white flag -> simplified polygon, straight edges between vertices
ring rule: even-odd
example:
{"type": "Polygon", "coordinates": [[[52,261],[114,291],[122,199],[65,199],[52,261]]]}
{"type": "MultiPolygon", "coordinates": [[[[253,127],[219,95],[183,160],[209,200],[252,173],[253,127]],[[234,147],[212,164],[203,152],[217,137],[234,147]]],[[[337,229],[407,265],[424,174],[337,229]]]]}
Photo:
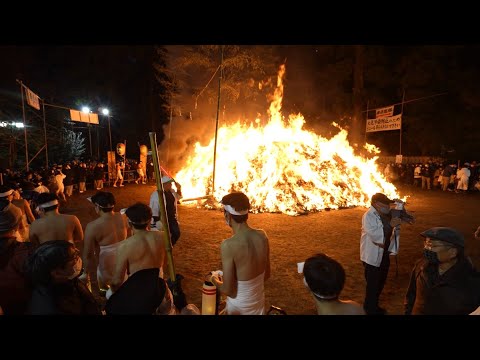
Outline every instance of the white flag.
{"type": "Polygon", "coordinates": [[[26,87],[25,86],[26,94],[26,99],[28,104],[34,108],[38,110],[40,110],[39,97],[29,89],[26,87]]]}

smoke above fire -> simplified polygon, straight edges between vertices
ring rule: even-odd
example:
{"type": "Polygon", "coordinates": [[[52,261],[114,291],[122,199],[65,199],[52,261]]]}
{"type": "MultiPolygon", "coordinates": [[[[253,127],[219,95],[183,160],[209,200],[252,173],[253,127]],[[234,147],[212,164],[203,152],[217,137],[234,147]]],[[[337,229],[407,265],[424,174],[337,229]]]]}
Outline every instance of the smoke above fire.
{"type": "Polygon", "coordinates": [[[268,122],[258,120],[248,124],[239,122],[229,125],[224,125],[219,128],[217,138],[215,176],[213,185],[214,138],[211,134],[215,127],[215,121],[213,124],[190,121],[188,128],[177,127],[171,130],[177,132],[170,139],[183,138],[183,141],[169,143],[169,148],[173,149],[169,157],[177,162],[171,168],[180,163],[184,163],[183,167],[176,173],[175,178],[182,186],[183,197],[187,199],[211,195],[218,201],[225,195],[233,191],[242,191],[249,197],[253,212],[279,212],[291,215],[296,215],[307,212],[358,206],[369,206],[371,197],[375,192],[381,192],[392,198],[399,198],[396,187],[387,181],[378,170],[376,162],[379,151],[375,146],[367,144],[365,148],[366,155],[358,156],[347,140],[347,131],[334,124],[338,129],[338,134],[328,139],[304,128],[305,120],[301,114],[291,114],[285,119],[281,112],[283,93],[283,78],[286,66],[282,65],[278,73],[276,89],[271,99],[268,122]],[[187,154],[183,159],[177,154],[187,154]],[[183,137],[178,136],[183,131],[183,137]]]}

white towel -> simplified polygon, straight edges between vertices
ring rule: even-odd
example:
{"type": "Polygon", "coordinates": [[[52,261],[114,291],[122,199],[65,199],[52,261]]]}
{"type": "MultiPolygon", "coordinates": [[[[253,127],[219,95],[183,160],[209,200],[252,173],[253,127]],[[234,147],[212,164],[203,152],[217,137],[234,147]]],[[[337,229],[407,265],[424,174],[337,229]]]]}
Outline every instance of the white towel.
{"type": "Polygon", "coordinates": [[[264,278],[264,273],[263,273],[252,279],[247,281],[238,281],[237,286],[237,295],[235,298],[227,297],[226,302],[226,311],[227,315],[265,315],[264,278]]]}
{"type": "Polygon", "coordinates": [[[118,247],[121,242],[117,242],[112,244],[103,246],[99,246],[100,250],[99,253],[99,261],[97,269],[97,277],[102,283],[106,285],[110,285],[112,280],[115,268],[116,260],[116,252],[118,247]]]}

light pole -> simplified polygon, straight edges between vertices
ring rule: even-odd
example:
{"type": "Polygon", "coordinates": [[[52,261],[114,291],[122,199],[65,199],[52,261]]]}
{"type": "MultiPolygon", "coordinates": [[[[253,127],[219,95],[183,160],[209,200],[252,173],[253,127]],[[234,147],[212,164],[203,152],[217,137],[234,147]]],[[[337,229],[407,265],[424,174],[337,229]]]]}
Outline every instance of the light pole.
{"type": "Polygon", "coordinates": [[[112,145],[111,132],[110,121],[109,110],[106,108],[104,108],[101,110],[103,115],[107,116],[108,122],[109,137],[110,151],[114,151],[112,149],[112,145]]]}
{"type": "MultiPolygon", "coordinates": [[[[90,127],[90,123],[87,124],[89,136],[89,137],[90,157],[92,158],[93,157],[92,148],[91,132],[90,127]]],[[[89,107],[85,106],[82,107],[82,112],[89,115],[90,111],[89,107]]]]}

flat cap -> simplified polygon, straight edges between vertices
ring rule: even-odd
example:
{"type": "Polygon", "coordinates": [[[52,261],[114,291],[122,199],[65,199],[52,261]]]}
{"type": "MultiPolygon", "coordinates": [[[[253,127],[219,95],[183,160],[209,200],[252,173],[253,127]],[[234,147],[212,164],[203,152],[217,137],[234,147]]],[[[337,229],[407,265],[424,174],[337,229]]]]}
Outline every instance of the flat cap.
{"type": "Polygon", "coordinates": [[[463,247],[465,242],[464,237],[458,230],[448,227],[433,227],[419,234],[424,237],[442,241],[449,243],[456,246],[463,247]]]}

